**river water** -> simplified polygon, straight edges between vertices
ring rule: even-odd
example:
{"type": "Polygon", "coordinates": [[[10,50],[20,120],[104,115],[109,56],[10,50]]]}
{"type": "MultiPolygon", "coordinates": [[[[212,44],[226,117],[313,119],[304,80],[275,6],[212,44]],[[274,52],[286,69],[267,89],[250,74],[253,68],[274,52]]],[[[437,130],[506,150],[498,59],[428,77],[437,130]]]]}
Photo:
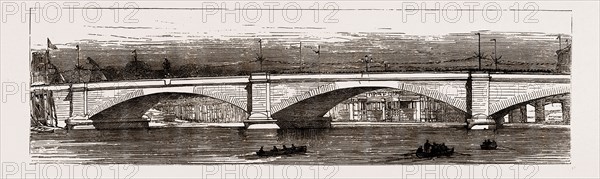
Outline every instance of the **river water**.
{"type": "Polygon", "coordinates": [[[423,126],[395,126],[393,127],[337,127],[329,129],[293,130],[247,130],[235,128],[166,128],[143,130],[75,130],[50,134],[32,134],[30,141],[30,153],[34,163],[73,163],[96,164],[219,164],[242,163],[295,164],[388,165],[401,164],[556,164],[570,164],[570,129],[566,127],[507,127],[496,131],[484,130],[473,130],[469,131],[459,128],[423,126]],[[443,157],[432,159],[421,159],[405,153],[411,153],[427,139],[431,142],[444,143],[450,147],[454,147],[456,154],[450,157],[443,157]],[[267,150],[276,144],[280,149],[282,145],[292,146],[291,144],[308,146],[308,152],[304,155],[297,155],[263,158],[255,157],[254,152],[264,145],[267,150]],[[483,140],[489,138],[497,141],[499,146],[498,150],[480,150],[479,145],[483,140]]]}

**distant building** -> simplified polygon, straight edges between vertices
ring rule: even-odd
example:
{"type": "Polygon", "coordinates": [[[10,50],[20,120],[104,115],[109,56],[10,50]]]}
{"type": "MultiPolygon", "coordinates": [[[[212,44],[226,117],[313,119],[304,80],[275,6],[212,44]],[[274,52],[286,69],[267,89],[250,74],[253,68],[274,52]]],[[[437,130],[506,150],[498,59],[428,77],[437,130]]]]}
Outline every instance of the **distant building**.
{"type": "Polygon", "coordinates": [[[194,98],[189,98],[173,100],[167,100],[156,105],[154,108],[162,112],[166,116],[171,115],[178,119],[191,122],[208,123],[238,123],[247,118],[247,113],[243,110],[231,104],[215,99],[208,97],[196,97],[194,98]]]}
{"type": "Polygon", "coordinates": [[[460,122],[464,121],[464,112],[454,108],[447,104],[428,97],[400,90],[379,90],[371,92],[364,93],[351,98],[339,104],[329,111],[329,117],[333,117],[333,121],[375,122],[460,122]]]}
{"type": "Polygon", "coordinates": [[[551,103],[544,106],[545,113],[544,111],[546,121],[563,121],[562,106],[562,104],[560,103],[551,103]]]}

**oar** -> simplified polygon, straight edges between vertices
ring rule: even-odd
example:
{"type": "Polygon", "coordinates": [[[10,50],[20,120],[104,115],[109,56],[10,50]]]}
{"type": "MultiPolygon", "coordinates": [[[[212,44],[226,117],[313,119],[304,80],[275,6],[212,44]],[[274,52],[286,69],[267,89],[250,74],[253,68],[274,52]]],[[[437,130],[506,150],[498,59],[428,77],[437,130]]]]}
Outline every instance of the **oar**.
{"type": "Polygon", "coordinates": [[[391,159],[383,160],[383,163],[386,163],[396,161],[400,161],[406,159],[410,159],[408,158],[393,158],[391,159]]]}
{"type": "Polygon", "coordinates": [[[504,148],[512,150],[516,150],[516,149],[509,147],[502,147],[498,146],[498,148],[504,148]]]}
{"type": "Polygon", "coordinates": [[[408,152],[410,153],[398,154],[402,156],[407,156],[415,154],[414,152],[408,152]]]}
{"type": "MultiPolygon", "coordinates": [[[[415,159],[412,157],[407,157],[405,156],[410,156],[411,153],[406,153],[410,155],[403,154],[404,157],[388,157],[388,159],[386,160],[383,161],[385,162],[398,161],[408,159],[415,159]]],[[[411,161],[413,162],[416,160],[411,161]]]]}
{"type": "Polygon", "coordinates": [[[461,153],[457,152],[453,152],[460,155],[471,156],[471,154],[461,153]]]}

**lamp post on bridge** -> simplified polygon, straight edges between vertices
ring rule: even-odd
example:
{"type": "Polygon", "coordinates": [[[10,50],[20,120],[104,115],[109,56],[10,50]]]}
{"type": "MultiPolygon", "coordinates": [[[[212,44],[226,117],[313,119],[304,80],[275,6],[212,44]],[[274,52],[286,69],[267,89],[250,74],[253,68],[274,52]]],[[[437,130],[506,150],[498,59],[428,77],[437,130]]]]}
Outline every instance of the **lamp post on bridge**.
{"type": "Polygon", "coordinates": [[[481,52],[481,35],[479,32],[475,34],[478,36],[478,55],[477,53],[478,61],[478,68],[479,70],[483,69],[481,67],[481,61],[482,57],[481,52]]]}
{"type": "Polygon", "coordinates": [[[262,49],[262,39],[260,39],[258,40],[259,44],[259,52],[255,58],[256,59],[255,61],[259,62],[260,68],[261,73],[263,70],[263,62],[267,59],[263,56],[262,49]]]}
{"type": "Polygon", "coordinates": [[[495,69],[498,70],[498,65],[497,67],[499,60],[500,59],[503,57],[501,56],[498,58],[496,54],[497,54],[497,44],[496,46],[497,40],[495,39],[490,39],[492,40],[489,40],[494,42],[494,56],[493,58],[495,66],[495,69]]]}
{"type": "Polygon", "coordinates": [[[302,52],[302,41],[300,41],[299,44],[299,51],[300,65],[299,70],[301,74],[303,70],[304,69],[302,69],[304,65],[303,57],[302,52]]]}
{"type": "Polygon", "coordinates": [[[78,77],[77,82],[80,83],[81,83],[81,76],[80,72],[81,68],[79,61],[80,61],[80,49],[79,45],[76,45],[77,56],[76,63],[76,69],[75,67],[77,74],[77,79],[78,77]]]}

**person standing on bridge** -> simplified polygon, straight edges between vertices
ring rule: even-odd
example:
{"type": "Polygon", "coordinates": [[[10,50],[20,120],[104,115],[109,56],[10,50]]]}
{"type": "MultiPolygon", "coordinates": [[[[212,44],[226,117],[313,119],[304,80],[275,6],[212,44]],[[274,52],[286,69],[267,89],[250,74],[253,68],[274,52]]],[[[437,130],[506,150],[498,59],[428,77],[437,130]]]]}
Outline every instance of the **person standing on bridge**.
{"type": "Polygon", "coordinates": [[[137,61],[137,49],[135,49],[130,53],[133,53],[133,58],[134,60],[132,61],[137,61]]]}
{"type": "Polygon", "coordinates": [[[169,77],[170,76],[170,72],[171,64],[167,58],[165,58],[163,64],[163,68],[165,76],[165,77],[169,77]]]}

